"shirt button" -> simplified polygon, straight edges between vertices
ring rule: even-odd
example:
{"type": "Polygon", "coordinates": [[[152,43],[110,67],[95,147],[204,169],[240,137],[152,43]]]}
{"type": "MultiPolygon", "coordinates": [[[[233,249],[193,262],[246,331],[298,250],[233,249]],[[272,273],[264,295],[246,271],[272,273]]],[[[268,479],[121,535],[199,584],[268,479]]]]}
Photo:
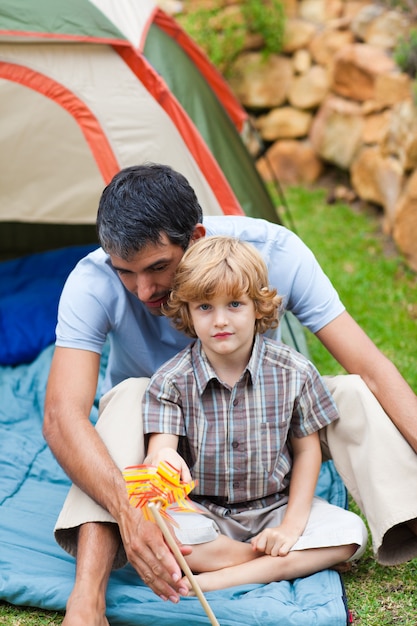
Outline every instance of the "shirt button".
{"type": "Polygon", "coordinates": [[[239,442],[237,441],[233,441],[232,443],[232,447],[235,449],[237,449],[239,446],[239,442]]]}
{"type": "Polygon", "coordinates": [[[239,489],[240,483],[238,481],[234,481],[236,482],[233,482],[233,488],[237,489],[238,487],[239,489]]]}
{"type": "Polygon", "coordinates": [[[237,406],[239,404],[239,400],[235,398],[233,401],[233,406],[237,406]]]}

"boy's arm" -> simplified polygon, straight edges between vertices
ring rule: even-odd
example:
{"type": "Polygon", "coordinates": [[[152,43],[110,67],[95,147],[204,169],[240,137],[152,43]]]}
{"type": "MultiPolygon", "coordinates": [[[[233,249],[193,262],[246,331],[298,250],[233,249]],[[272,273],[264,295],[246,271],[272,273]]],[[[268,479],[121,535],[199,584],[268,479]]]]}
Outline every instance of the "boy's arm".
{"type": "Polygon", "coordinates": [[[286,512],[281,526],[296,529],[297,533],[297,539],[303,532],[308,520],[321,466],[322,458],[318,431],[305,437],[297,438],[295,437],[291,438],[291,442],[293,450],[293,464],[289,489],[289,498],[286,512]]]}
{"type": "Polygon", "coordinates": [[[292,437],[291,441],[293,452],[293,464],[289,489],[289,498],[285,515],[280,526],[276,528],[268,528],[252,539],[252,545],[254,549],[275,556],[285,556],[301,535],[307,523],[320,470],[322,458],[318,431],[305,437],[300,438],[292,437]]]}
{"type": "Polygon", "coordinates": [[[144,460],[144,464],[148,464],[158,466],[160,462],[164,461],[167,462],[180,472],[181,479],[185,482],[190,482],[192,479],[189,469],[183,458],[178,454],[177,449],[179,437],[175,435],[163,433],[152,433],[149,437],[148,441],[146,458],[144,460]]]}

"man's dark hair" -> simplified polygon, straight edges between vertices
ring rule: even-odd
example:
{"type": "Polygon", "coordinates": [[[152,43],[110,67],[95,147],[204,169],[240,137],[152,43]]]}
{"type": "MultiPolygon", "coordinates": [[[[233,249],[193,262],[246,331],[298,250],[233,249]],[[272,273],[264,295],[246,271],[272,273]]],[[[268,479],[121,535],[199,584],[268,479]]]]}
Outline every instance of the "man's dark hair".
{"type": "Polygon", "coordinates": [[[146,245],[160,243],[163,232],[172,244],[178,245],[185,250],[188,246],[196,224],[202,222],[203,214],[195,193],[185,177],[166,165],[150,163],[125,168],[118,172],[103,192],[99,204],[97,219],[97,233],[102,248],[108,253],[113,254],[127,261],[146,245]]]}

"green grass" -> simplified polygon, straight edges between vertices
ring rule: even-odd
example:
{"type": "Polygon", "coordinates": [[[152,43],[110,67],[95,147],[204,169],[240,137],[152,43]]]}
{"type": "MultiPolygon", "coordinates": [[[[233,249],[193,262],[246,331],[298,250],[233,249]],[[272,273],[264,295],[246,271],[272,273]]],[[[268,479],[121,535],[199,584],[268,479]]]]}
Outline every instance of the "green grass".
{"type": "MultiPolygon", "coordinates": [[[[413,388],[417,391],[416,345],[417,329],[417,276],[409,270],[381,232],[379,219],[375,214],[361,212],[342,204],[326,205],[324,191],[295,188],[286,190],[286,198],[298,233],[314,252],[322,266],[338,290],[347,308],[381,349],[392,359],[413,388]]],[[[349,607],[353,615],[355,626],[417,626],[417,595],[415,591],[417,576],[417,560],[395,567],[381,567],[374,560],[369,542],[366,553],[349,574],[343,574],[349,607]]],[[[57,613],[11,607],[0,603],[0,623],[9,626],[61,625],[62,615],[57,613]]],[[[340,367],[312,335],[307,338],[312,357],[321,373],[333,374],[342,372],[340,367]]]]}
{"type": "Polygon", "coordinates": [[[26,608],[18,608],[5,603],[0,602],[0,624],[10,626],[53,626],[61,624],[63,619],[63,615],[56,612],[43,611],[38,609],[26,608]]]}
{"type": "MultiPolygon", "coordinates": [[[[373,212],[361,212],[343,204],[326,205],[325,191],[320,189],[311,191],[299,188],[291,188],[286,191],[286,199],[298,233],[303,240],[313,251],[328,276],[337,289],[347,309],[377,345],[396,365],[413,389],[417,391],[416,348],[417,326],[417,275],[408,268],[387,237],[382,234],[379,217],[373,212]]],[[[309,334],[308,341],[312,358],[321,373],[334,374],[343,372],[340,365],[330,356],[317,339],[309,334]]]]}
{"type": "MultiPolygon", "coordinates": [[[[337,289],[346,307],[377,345],[396,365],[413,389],[417,391],[416,343],[417,333],[417,275],[409,270],[386,236],[381,233],[380,219],[374,211],[361,212],[343,204],[326,205],[325,191],[292,188],[285,191],[286,200],[298,233],[305,243],[312,249],[323,268],[337,289]]],[[[355,626],[417,626],[417,596],[415,592],[417,576],[417,559],[396,567],[382,567],[374,560],[369,539],[366,553],[348,574],[343,575],[348,601],[355,626]]],[[[322,374],[337,374],[344,371],[313,335],[308,334],[307,340],[312,359],[322,374]]],[[[349,508],[360,513],[352,501],[349,508]]]]}
{"type": "MultiPolygon", "coordinates": [[[[354,626],[417,626],[417,598],[415,591],[417,576],[417,559],[405,564],[392,567],[383,567],[375,561],[369,540],[366,552],[359,561],[353,564],[351,572],[343,575],[349,607],[352,614],[354,626]]],[[[360,513],[354,502],[350,501],[350,509],[360,513]]]]}

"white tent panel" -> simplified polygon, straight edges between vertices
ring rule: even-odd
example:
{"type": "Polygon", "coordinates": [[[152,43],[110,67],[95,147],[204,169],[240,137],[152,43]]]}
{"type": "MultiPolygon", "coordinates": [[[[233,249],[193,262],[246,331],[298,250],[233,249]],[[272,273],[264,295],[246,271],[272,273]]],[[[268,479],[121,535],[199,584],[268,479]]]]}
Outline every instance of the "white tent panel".
{"type": "Polygon", "coordinates": [[[12,82],[0,80],[0,118],[8,122],[0,124],[0,158],[1,184],[3,201],[0,206],[0,221],[54,222],[58,223],[65,222],[82,223],[89,222],[96,211],[100,189],[104,184],[91,152],[86,149],[85,139],[77,123],[66,111],[47,98],[32,90],[12,82]],[[68,217],[68,206],[73,207],[72,215],[68,217]]]}
{"type": "Polygon", "coordinates": [[[135,4],[129,0],[90,0],[90,3],[96,6],[121,32],[129,41],[134,48],[138,48],[141,41],[148,22],[157,5],[151,0],[137,0],[135,4]]]}
{"type": "MultiPolygon", "coordinates": [[[[184,173],[194,187],[206,214],[222,214],[218,202],[173,122],[111,46],[84,44],[22,44],[18,46],[2,45],[0,60],[15,63],[41,74],[63,87],[75,107],[78,99],[109,143],[113,152],[116,169],[147,161],[167,163],[184,173]]],[[[42,187],[49,200],[38,202],[35,194],[30,193],[30,184],[25,192],[27,199],[23,204],[19,187],[20,206],[0,206],[0,220],[17,219],[21,221],[48,221],[58,223],[95,223],[97,202],[103,183],[82,130],[83,124],[90,122],[80,118],[81,128],[66,110],[47,97],[31,89],[2,81],[2,88],[14,91],[14,99],[1,98],[8,110],[2,113],[2,119],[13,119],[14,133],[18,128],[29,137],[32,132],[32,141],[26,143],[30,147],[24,156],[25,170],[33,170],[28,180],[42,181],[42,187]],[[69,202],[68,194],[79,196],[78,202],[69,202]],[[63,172],[71,184],[63,184],[63,172]],[[14,115],[10,113],[11,107],[20,109],[14,115]],[[18,100],[25,91],[23,100],[18,100]]],[[[14,183],[18,173],[13,173],[14,183]]],[[[15,152],[15,163],[19,160],[15,152]]]]}

